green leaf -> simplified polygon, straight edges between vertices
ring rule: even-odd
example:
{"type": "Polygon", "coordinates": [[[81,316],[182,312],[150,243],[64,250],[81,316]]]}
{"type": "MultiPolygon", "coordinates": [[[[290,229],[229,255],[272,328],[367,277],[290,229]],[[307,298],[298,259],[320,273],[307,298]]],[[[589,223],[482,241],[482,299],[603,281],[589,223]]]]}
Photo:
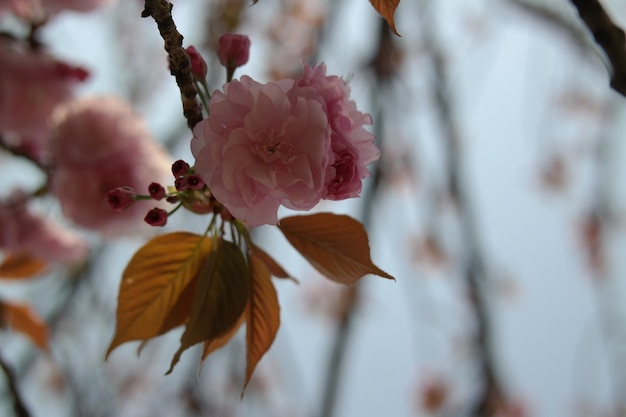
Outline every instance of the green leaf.
{"type": "Polygon", "coordinates": [[[212,250],[206,259],[198,278],[198,282],[192,306],[191,316],[181,339],[181,346],[174,356],[168,374],[172,371],[184,351],[191,346],[201,342],[211,342],[229,333],[235,334],[231,330],[236,326],[246,307],[250,291],[250,278],[248,265],[239,247],[233,243],[218,238],[213,241],[212,250]]]}
{"type": "Polygon", "coordinates": [[[247,324],[246,336],[247,342],[247,358],[246,375],[243,390],[246,388],[259,361],[272,345],[280,325],[280,308],[276,291],[272,283],[269,269],[261,259],[253,256],[250,259],[250,267],[252,284],[246,318],[247,324]]]}
{"type": "Polygon", "coordinates": [[[127,341],[151,339],[185,323],[191,311],[187,300],[191,298],[193,287],[189,288],[201,269],[203,260],[211,253],[211,241],[205,237],[185,232],[178,232],[155,237],[136,252],[123,273],[118,300],[116,333],[106,353],[107,358],[114,348],[127,341]]]}
{"type": "Polygon", "coordinates": [[[363,276],[367,274],[373,274],[390,279],[395,279],[390,275],[374,265],[370,258],[370,250],[367,234],[361,223],[348,216],[329,213],[318,213],[318,214],[288,217],[280,220],[278,227],[293,247],[297,250],[320,272],[328,278],[334,281],[345,284],[353,284],[363,276]]]}

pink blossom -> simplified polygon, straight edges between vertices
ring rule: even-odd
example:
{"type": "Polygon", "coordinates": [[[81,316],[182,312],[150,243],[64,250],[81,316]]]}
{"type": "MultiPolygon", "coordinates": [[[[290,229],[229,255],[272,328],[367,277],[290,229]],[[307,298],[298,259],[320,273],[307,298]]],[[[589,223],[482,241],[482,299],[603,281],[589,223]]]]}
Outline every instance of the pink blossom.
{"type": "Polygon", "coordinates": [[[82,260],[86,256],[88,249],[86,242],[77,235],[53,221],[42,218],[32,213],[22,204],[0,203],[0,250],[16,254],[25,254],[44,261],[74,262],[82,260]]]}
{"type": "Polygon", "coordinates": [[[106,201],[109,191],[117,187],[127,186],[139,190],[146,190],[153,181],[168,181],[170,164],[164,150],[154,142],[145,124],[134,112],[128,103],[114,97],[92,97],[76,101],[64,108],[57,116],[57,125],[52,136],[52,149],[55,165],[51,180],[51,191],[58,197],[64,214],[78,225],[110,235],[129,233],[136,231],[132,226],[142,224],[141,220],[152,204],[140,200],[124,211],[115,213],[106,201]]]}
{"type": "Polygon", "coordinates": [[[355,102],[349,99],[350,89],[341,77],[326,75],[326,66],[322,64],[312,67],[307,64],[303,69],[302,75],[295,80],[293,88],[288,94],[292,100],[302,97],[319,101],[327,115],[332,130],[331,139],[332,154],[329,163],[329,169],[326,176],[322,198],[329,200],[341,200],[359,196],[362,188],[362,180],[370,175],[367,165],[379,158],[379,150],[374,144],[374,135],[366,131],[362,126],[371,124],[371,117],[357,110],[355,102]]]}
{"type": "Polygon", "coordinates": [[[56,60],[51,56],[43,52],[23,50],[6,42],[0,42],[0,109],[0,132],[11,140],[11,137],[19,139],[17,145],[30,149],[32,154],[38,156],[44,152],[51,123],[51,117],[55,109],[73,97],[72,90],[76,84],[85,80],[87,73],[84,69],[74,67],[56,60]]]}
{"type": "Polygon", "coordinates": [[[245,76],[239,81],[235,80],[225,85],[222,91],[215,91],[209,103],[210,116],[195,127],[191,148],[196,160],[195,170],[208,186],[215,197],[237,218],[253,226],[277,223],[277,210],[280,204],[292,209],[309,210],[321,200],[326,180],[326,171],[330,156],[330,130],[321,100],[301,96],[290,99],[287,94],[293,83],[292,79],[276,83],[260,84],[245,76]]]}

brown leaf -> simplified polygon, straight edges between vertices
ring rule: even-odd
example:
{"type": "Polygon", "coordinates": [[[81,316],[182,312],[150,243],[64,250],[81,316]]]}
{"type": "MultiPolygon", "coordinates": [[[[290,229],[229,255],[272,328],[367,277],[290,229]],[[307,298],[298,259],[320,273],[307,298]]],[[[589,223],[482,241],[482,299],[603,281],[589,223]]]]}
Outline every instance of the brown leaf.
{"type": "Polygon", "coordinates": [[[361,223],[348,216],[329,213],[318,213],[318,214],[288,217],[280,220],[278,227],[293,247],[297,250],[320,272],[328,278],[339,283],[352,284],[366,274],[373,274],[390,279],[395,279],[372,263],[370,256],[370,250],[367,234],[361,223]]]}
{"type": "Polygon", "coordinates": [[[247,358],[246,375],[242,393],[248,384],[259,361],[271,346],[274,340],[280,325],[280,308],[276,291],[271,280],[270,271],[262,260],[252,255],[250,262],[251,279],[252,283],[250,297],[247,312],[247,328],[246,332],[247,346],[247,358]]]}
{"type": "Polygon", "coordinates": [[[9,254],[0,264],[0,278],[5,279],[19,279],[32,277],[42,272],[47,266],[46,262],[26,254],[9,254]]]}
{"type": "Polygon", "coordinates": [[[156,237],[140,248],[130,261],[123,274],[118,299],[116,334],[107,352],[107,357],[116,346],[129,341],[151,339],[185,323],[191,312],[189,306],[193,293],[195,279],[202,267],[202,263],[211,251],[211,241],[205,237],[185,232],[177,232],[156,237]]]}
{"type": "Polygon", "coordinates": [[[395,35],[400,36],[395,27],[394,14],[401,0],[370,0],[370,2],[375,9],[387,22],[395,35]]]}
{"type": "Polygon", "coordinates": [[[204,341],[209,343],[231,332],[238,322],[246,307],[250,291],[250,282],[249,269],[243,254],[238,246],[233,243],[216,238],[213,242],[213,248],[205,261],[198,278],[198,282],[192,306],[191,316],[181,340],[181,346],[174,356],[168,374],[172,371],[182,354],[188,347],[204,341]]]}
{"type": "Polygon", "coordinates": [[[2,302],[0,306],[1,317],[2,323],[23,334],[30,338],[32,342],[40,348],[44,350],[48,350],[48,329],[46,324],[32,307],[24,304],[15,304],[2,302]]]}
{"type": "Polygon", "coordinates": [[[252,244],[251,251],[251,256],[255,257],[265,265],[273,277],[289,279],[299,284],[298,280],[290,276],[277,261],[266,252],[257,246],[252,244]]]}

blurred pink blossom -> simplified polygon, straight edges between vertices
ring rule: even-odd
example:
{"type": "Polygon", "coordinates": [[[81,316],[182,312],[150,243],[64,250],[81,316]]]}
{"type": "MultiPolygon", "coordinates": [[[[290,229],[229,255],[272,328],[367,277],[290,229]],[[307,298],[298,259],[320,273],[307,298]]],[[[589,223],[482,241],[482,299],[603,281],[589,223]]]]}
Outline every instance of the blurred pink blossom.
{"type": "Polygon", "coordinates": [[[0,0],[0,15],[4,12],[11,12],[23,18],[31,20],[44,19],[50,14],[54,14],[65,11],[88,12],[104,5],[112,2],[112,0],[0,0]]]}
{"type": "Polygon", "coordinates": [[[290,101],[286,93],[294,82],[288,79],[278,83],[259,84],[245,75],[240,82],[236,80],[224,85],[224,92],[215,91],[209,103],[210,116],[195,127],[191,148],[196,160],[195,171],[203,178],[216,198],[237,218],[253,226],[277,223],[277,210],[280,205],[299,210],[309,210],[320,201],[330,154],[330,131],[327,118],[318,100],[298,97],[290,101]]]}
{"type": "Polygon", "coordinates": [[[145,124],[128,103],[120,99],[112,97],[91,97],[72,102],[57,115],[57,125],[52,136],[52,150],[55,166],[51,181],[51,192],[58,197],[64,214],[75,223],[86,228],[99,231],[110,236],[136,232],[146,213],[155,202],[139,201],[127,209],[116,214],[106,201],[109,191],[117,187],[127,186],[139,190],[147,190],[151,182],[168,180],[171,163],[164,150],[154,142],[145,124]]]}
{"type": "Polygon", "coordinates": [[[0,202],[0,250],[15,254],[26,254],[38,259],[47,261],[72,262],[80,261],[86,256],[88,249],[86,242],[74,233],[58,224],[46,219],[37,216],[29,211],[24,204],[9,204],[0,202]]]}
{"type": "Polygon", "coordinates": [[[366,131],[362,126],[371,124],[371,116],[357,110],[355,102],[349,99],[350,89],[341,77],[326,75],[326,66],[322,64],[312,67],[305,63],[301,76],[295,80],[293,88],[289,93],[291,98],[300,97],[319,100],[328,116],[328,120],[332,130],[331,139],[332,153],[322,198],[330,200],[341,200],[359,196],[362,188],[362,180],[370,175],[367,165],[378,159],[380,152],[374,144],[374,135],[366,131]]]}
{"type": "Polygon", "coordinates": [[[27,148],[38,159],[45,150],[53,113],[59,105],[73,98],[72,89],[76,84],[85,80],[88,74],[84,69],[72,66],[58,61],[48,54],[38,51],[24,50],[6,42],[0,42],[0,110],[0,132],[9,140],[18,141],[14,145],[27,148]]]}

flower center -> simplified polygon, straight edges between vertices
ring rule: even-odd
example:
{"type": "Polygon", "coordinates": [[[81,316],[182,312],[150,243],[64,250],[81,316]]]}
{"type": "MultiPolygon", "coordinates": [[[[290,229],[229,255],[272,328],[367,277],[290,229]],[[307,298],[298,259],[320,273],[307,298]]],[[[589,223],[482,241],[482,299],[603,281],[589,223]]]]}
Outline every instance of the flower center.
{"type": "Polygon", "coordinates": [[[293,158],[293,145],[282,140],[282,136],[275,133],[273,129],[268,130],[263,132],[258,136],[256,141],[251,144],[252,151],[265,163],[272,163],[278,161],[285,163],[289,163],[293,158]]]}

